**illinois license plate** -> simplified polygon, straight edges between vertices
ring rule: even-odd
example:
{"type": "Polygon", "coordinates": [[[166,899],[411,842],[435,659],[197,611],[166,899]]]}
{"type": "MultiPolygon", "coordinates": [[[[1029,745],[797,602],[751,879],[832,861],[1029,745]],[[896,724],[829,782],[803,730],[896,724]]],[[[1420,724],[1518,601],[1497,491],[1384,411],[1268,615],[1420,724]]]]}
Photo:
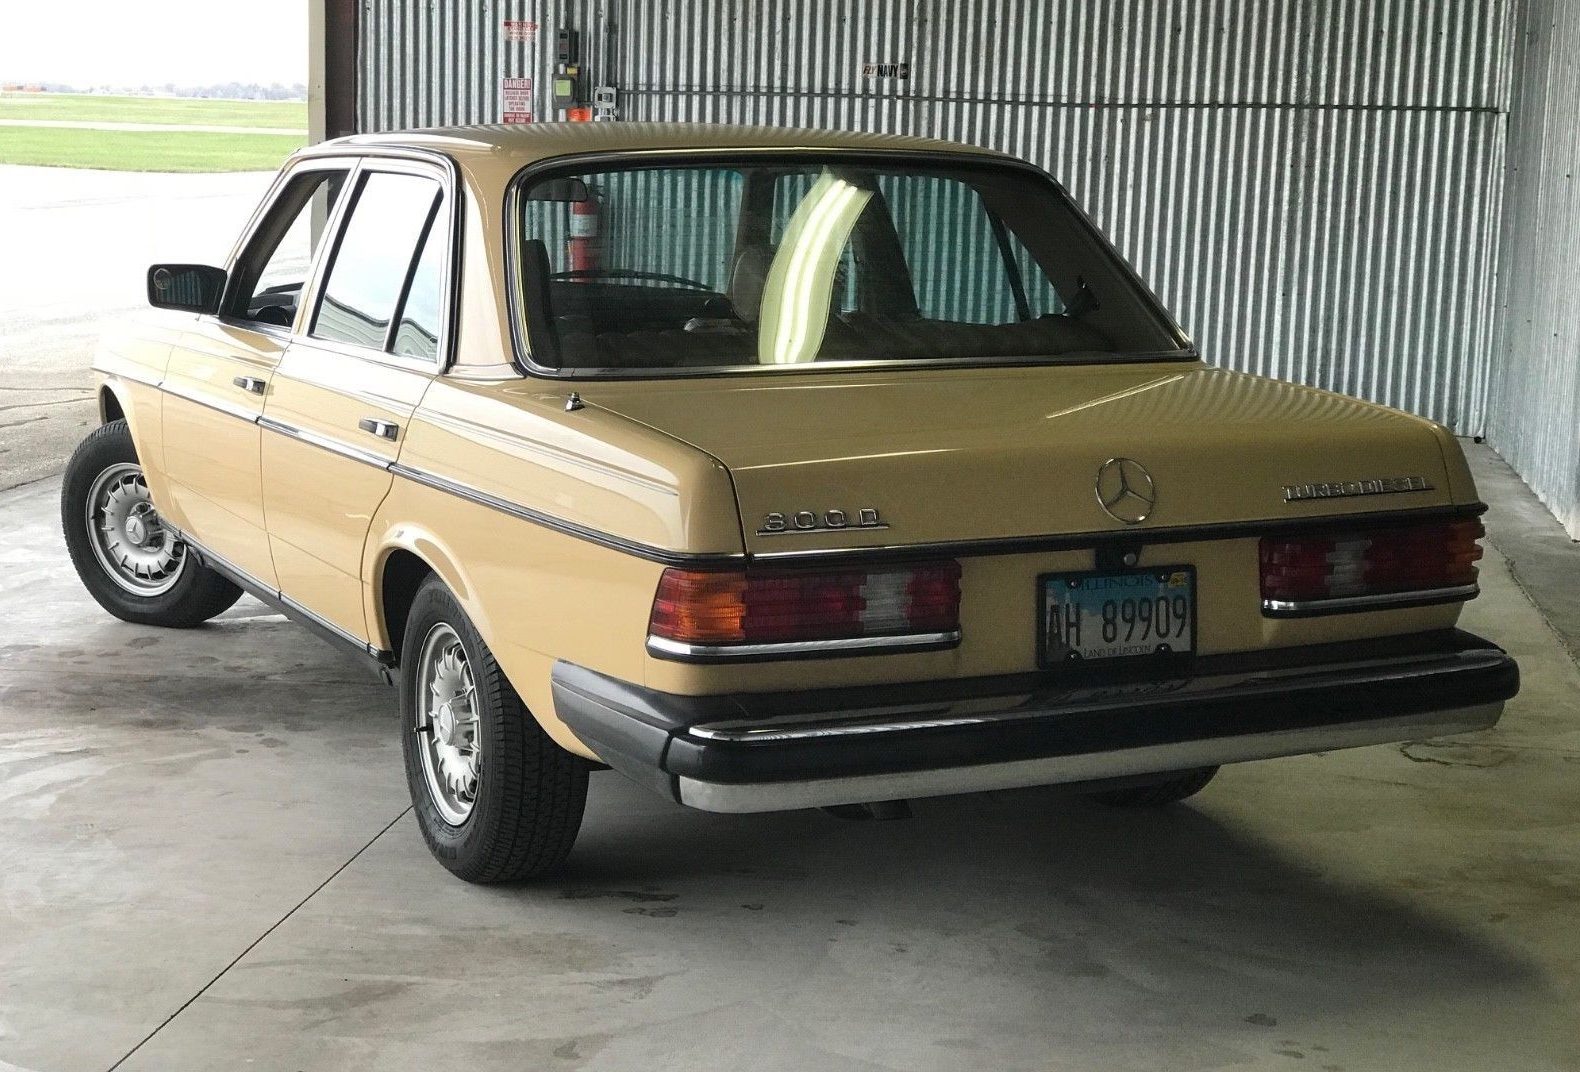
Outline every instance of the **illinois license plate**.
{"type": "Polygon", "coordinates": [[[1130,657],[1189,654],[1194,650],[1196,611],[1196,576],[1191,566],[1165,566],[1157,568],[1053,574],[1040,577],[1040,627],[1043,661],[1050,664],[1130,657]]]}

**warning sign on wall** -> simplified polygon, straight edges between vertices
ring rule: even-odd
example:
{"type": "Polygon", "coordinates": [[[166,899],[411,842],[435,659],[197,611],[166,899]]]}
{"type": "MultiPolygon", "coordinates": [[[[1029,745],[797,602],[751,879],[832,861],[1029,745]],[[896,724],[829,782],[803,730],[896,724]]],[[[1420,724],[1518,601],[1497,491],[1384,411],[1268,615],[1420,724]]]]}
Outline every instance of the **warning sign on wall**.
{"type": "Polygon", "coordinates": [[[536,40],[539,27],[537,21],[509,20],[503,20],[504,39],[508,42],[515,42],[531,44],[536,40]]]}
{"type": "Polygon", "coordinates": [[[533,82],[532,78],[504,77],[501,81],[502,121],[506,123],[531,123],[535,121],[533,110],[533,82]]]}

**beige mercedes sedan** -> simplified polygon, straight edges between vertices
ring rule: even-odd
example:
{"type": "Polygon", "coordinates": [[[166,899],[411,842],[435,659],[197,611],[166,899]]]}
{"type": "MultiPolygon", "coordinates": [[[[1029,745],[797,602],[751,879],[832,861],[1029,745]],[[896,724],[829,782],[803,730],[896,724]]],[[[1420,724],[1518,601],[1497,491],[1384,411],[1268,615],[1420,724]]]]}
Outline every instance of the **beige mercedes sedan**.
{"type": "Polygon", "coordinates": [[[443,866],[473,882],[544,873],[566,859],[579,828],[590,772],[612,768],[679,804],[725,813],[820,807],[848,816],[898,816],[912,798],[1066,782],[1113,805],[1163,805],[1200,791],[1221,764],[1491,727],[1518,686],[1518,668],[1497,646],[1455,628],[1462,603],[1476,595],[1482,506],[1456,440],[1432,422],[1335,394],[1210,367],[1110,245],[1047,174],[1007,156],[948,142],[803,130],[601,123],[443,129],[332,140],[291,157],[224,265],[156,264],[147,275],[152,311],[104,344],[96,360],[103,423],[72,456],[61,496],[65,539],[85,586],[109,612],[134,623],[196,627],[248,592],[363,656],[398,688],[406,773],[423,837],[443,866]]]}

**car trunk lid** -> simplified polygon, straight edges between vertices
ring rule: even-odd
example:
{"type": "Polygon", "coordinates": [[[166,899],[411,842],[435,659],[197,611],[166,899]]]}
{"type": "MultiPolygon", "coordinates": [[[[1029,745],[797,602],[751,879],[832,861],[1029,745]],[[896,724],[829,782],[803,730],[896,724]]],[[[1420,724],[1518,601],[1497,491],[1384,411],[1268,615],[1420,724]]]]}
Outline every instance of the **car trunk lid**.
{"type": "Polygon", "coordinates": [[[585,400],[678,438],[717,458],[733,476],[748,551],[766,553],[959,542],[1171,528],[1440,506],[1453,502],[1443,454],[1430,423],[1399,412],[1323,391],[1192,364],[1118,363],[1062,367],[749,376],[589,384],[581,391],[585,400]],[[1110,465],[1099,502],[1099,473],[1111,459],[1132,459],[1138,466],[1110,465]],[[1366,487],[1411,489],[1330,497],[1325,491],[1363,492],[1366,487]],[[1310,496],[1286,502],[1286,486],[1308,489],[1310,496]]]}

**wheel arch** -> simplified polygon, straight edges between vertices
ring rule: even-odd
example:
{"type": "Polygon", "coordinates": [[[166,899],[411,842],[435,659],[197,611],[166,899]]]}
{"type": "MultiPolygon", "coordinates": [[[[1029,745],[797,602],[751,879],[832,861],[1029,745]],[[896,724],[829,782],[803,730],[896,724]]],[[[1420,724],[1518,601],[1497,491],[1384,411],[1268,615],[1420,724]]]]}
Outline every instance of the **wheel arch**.
{"type": "Polygon", "coordinates": [[[390,538],[371,555],[366,575],[369,579],[367,612],[374,645],[391,652],[399,660],[406,620],[417,591],[428,576],[438,577],[461,604],[475,625],[487,636],[484,616],[475,596],[476,589],[465,572],[436,537],[413,526],[401,525],[390,530],[390,538]]]}
{"type": "MultiPolygon", "coordinates": [[[[125,421],[141,456],[146,446],[157,445],[145,441],[141,418],[147,415],[148,400],[144,399],[140,407],[134,393],[134,385],[111,377],[102,380],[97,392],[97,403],[100,427],[118,420],[125,421]]],[[[158,421],[156,415],[152,423],[157,430],[158,421]]]]}
{"type": "Polygon", "coordinates": [[[139,395],[139,390],[154,390],[113,376],[108,376],[101,379],[96,395],[99,423],[101,427],[119,420],[125,421],[145,470],[162,456],[157,391],[154,398],[139,395]]]}
{"type": "Polygon", "coordinates": [[[128,419],[129,408],[118,395],[114,386],[108,382],[99,387],[98,402],[100,424],[105,425],[118,420],[128,419]]]}
{"type": "Polygon", "coordinates": [[[379,616],[378,628],[381,635],[377,642],[395,655],[398,659],[403,648],[406,622],[417,592],[427,577],[437,575],[427,562],[413,552],[403,548],[394,548],[385,557],[379,575],[376,600],[379,616]]]}
{"type": "Polygon", "coordinates": [[[125,422],[154,500],[163,516],[178,526],[185,524],[186,519],[173,500],[171,489],[164,473],[164,456],[162,432],[162,399],[157,387],[96,368],[98,383],[95,394],[100,428],[120,420],[125,422]]]}
{"type": "Polygon", "coordinates": [[[405,624],[416,592],[428,575],[438,577],[458,603],[492,653],[531,716],[561,747],[590,760],[597,756],[558,719],[550,688],[551,657],[544,655],[512,622],[519,609],[520,592],[509,598],[502,595],[498,569],[510,567],[497,561],[483,561],[475,571],[463,567],[458,549],[431,527],[408,520],[419,510],[401,499],[398,480],[396,492],[387,498],[374,519],[364,553],[363,566],[366,623],[370,644],[392,654],[392,664],[399,667],[405,624]]]}

